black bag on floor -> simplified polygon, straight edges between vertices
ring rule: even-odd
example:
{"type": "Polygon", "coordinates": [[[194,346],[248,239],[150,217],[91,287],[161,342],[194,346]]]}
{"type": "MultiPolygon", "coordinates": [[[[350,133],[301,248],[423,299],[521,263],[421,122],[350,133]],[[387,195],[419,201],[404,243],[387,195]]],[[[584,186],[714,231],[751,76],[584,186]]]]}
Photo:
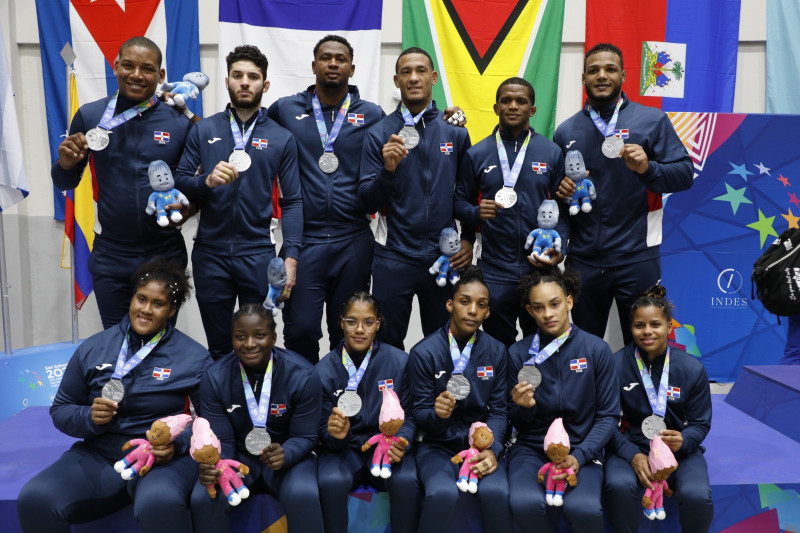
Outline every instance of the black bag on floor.
{"type": "Polygon", "coordinates": [[[775,242],[765,250],[755,263],[751,279],[752,283],[751,296],[759,298],[766,310],[773,314],[780,316],[788,316],[800,314],[800,229],[790,228],[783,232],[775,242]],[[756,295],[752,294],[754,288],[756,295]]]}

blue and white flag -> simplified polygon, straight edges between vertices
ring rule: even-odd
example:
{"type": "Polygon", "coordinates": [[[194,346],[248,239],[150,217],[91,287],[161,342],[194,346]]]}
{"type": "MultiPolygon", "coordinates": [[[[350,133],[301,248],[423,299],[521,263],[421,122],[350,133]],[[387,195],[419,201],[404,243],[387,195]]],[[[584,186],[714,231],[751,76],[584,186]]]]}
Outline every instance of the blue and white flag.
{"type": "Polygon", "coordinates": [[[227,72],[225,58],[237,45],[250,44],[257,46],[266,56],[269,62],[267,77],[271,85],[264,101],[265,106],[283,96],[292,95],[316,83],[311,68],[314,45],[328,33],[345,37],[354,48],[355,73],[350,83],[358,86],[362,98],[377,103],[379,85],[382,2],[374,0],[300,0],[288,2],[284,0],[219,0],[219,62],[217,108],[221,109],[230,101],[224,82],[227,72]]]}
{"type": "Polygon", "coordinates": [[[4,37],[0,28],[0,211],[7,209],[20,201],[28,195],[28,187],[25,172],[22,148],[14,100],[14,95],[6,53],[4,37]]]}
{"type": "Polygon", "coordinates": [[[795,0],[768,0],[767,5],[766,67],[767,81],[767,91],[766,112],[772,114],[800,114],[800,101],[795,94],[800,82],[800,34],[797,29],[800,24],[800,4],[795,0]]]}

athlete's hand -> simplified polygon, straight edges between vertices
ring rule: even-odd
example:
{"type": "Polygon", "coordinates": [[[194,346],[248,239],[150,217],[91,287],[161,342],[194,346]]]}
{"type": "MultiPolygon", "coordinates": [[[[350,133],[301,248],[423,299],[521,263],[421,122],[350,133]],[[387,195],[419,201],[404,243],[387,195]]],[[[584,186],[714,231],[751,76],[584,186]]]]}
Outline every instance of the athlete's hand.
{"type": "Polygon", "coordinates": [[[448,391],[444,391],[435,399],[435,414],[440,418],[445,419],[450,417],[455,406],[456,400],[452,393],[448,391]]]}
{"type": "Polygon", "coordinates": [[[260,457],[261,461],[273,470],[279,470],[285,465],[285,454],[281,444],[274,442],[262,450],[260,457]]]}
{"type": "MultiPolygon", "coordinates": [[[[557,465],[557,468],[564,469],[571,468],[575,474],[577,474],[580,466],[576,458],[572,455],[567,455],[563,462],[557,465]]],[[[552,479],[556,480],[567,479],[568,475],[565,471],[563,474],[555,475],[552,479]]]]}
{"type": "MultiPolygon", "coordinates": [[[[157,445],[155,444],[152,446],[151,451],[155,458],[155,463],[160,464],[167,463],[172,460],[174,453],[174,443],[170,442],[171,443],[157,445]]],[[[149,429],[147,433],[149,439],[149,429]]]]}
{"type": "Polygon", "coordinates": [[[168,218],[169,222],[168,227],[180,227],[190,218],[198,212],[198,208],[196,204],[191,201],[187,206],[177,202],[165,206],[165,210],[177,210],[181,213],[182,219],[178,222],[173,222],[169,216],[168,218]]]}
{"type": "Polygon", "coordinates": [[[472,263],[473,255],[473,245],[469,241],[461,240],[461,250],[450,258],[450,265],[452,269],[459,270],[468,266],[472,263]]]}
{"type": "Polygon", "coordinates": [[[199,473],[198,477],[202,485],[207,486],[211,486],[217,482],[221,474],[221,470],[214,469],[214,465],[203,463],[199,463],[199,473]]]}
{"type": "Polygon", "coordinates": [[[382,151],[385,169],[390,172],[395,172],[399,163],[409,154],[408,150],[405,146],[403,139],[398,134],[392,134],[388,142],[383,147],[382,151]]]}
{"type": "Polygon", "coordinates": [[[447,107],[444,111],[443,119],[447,121],[449,124],[459,126],[465,126],[467,121],[466,117],[464,113],[459,106],[454,106],[452,107],[447,107]]]}
{"type": "Polygon", "coordinates": [[[524,408],[531,408],[535,405],[534,392],[534,387],[526,381],[522,381],[516,384],[511,392],[513,402],[524,408]]]}
{"type": "Polygon", "coordinates": [[[69,170],[86,157],[89,150],[88,143],[82,132],[78,132],[66,137],[59,146],[58,151],[58,164],[64,170],[69,170]]]}
{"type": "Polygon", "coordinates": [[[104,425],[109,423],[114,415],[116,415],[118,404],[108,399],[101,396],[94,399],[91,408],[91,420],[97,425],[104,425]]]}
{"type": "Polygon", "coordinates": [[[626,166],[631,170],[639,174],[645,173],[649,167],[649,160],[643,148],[637,144],[625,144],[620,152],[620,156],[624,159],[626,166]]]}
{"type": "Polygon", "coordinates": [[[556,193],[556,198],[563,200],[571,197],[574,195],[576,188],[574,181],[570,177],[565,176],[561,182],[556,193]]]}
{"type": "Polygon", "coordinates": [[[504,207],[495,201],[490,199],[482,198],[481,202],[479,206],[479,215],[481,220],[483,221],[495,218],[498,208],[504,207]]]}
{"type": "Polygon", "coordinates": [[[299,261],[295,258],[288,257],[284,260],[287,272],[287,279],[286,284],[284,287],[283,292],[288,294],[285,299],[289,299],[292,290],[296,283],[296,275],[298,262],[299,261]]]}
{"type": "Polygon", "coordinates": [[[406,449],[408,445],[408,441],[404,437],[399,437],[399,441],[393,443],[390,448],[388,452],[389,459],[391,464],[397,463],[401,461],[405,453],[406,449]]]}
{"type": "Polygon", "coordinates": [[[631,461],[631,465],[641,485],[646,488],[651,490],[653,489],[652,482],[656,480],[650,469],[647,455],[638,452],[631,461]]]}
{"type": "Polygon", "coordinates": [[[330,416],[329,417],[327,425],[327,429],[330,435],[335,438],[340,440],[345,438],[349,432],[350,428],[350,420],[345,416],[343,411],[339,407],[334,407],[330,416]]]}
{"type": "Polygon", "coordinates": [[[663,441],[673,453],[677,453],[681,447],[683,443],[683,439],[681,431],[665,429],[667,430],[661,430],[660,435],[663,441]]]}
{"type": "Polygon", "coordinates": [[[564,257],[562,253],[557,251],[553,248],[550,248],[543,251],[541,255],[536,254],[538,259],[534,259],[529,254],[528,260],[534,267],[548,269],[557,266],[562,261],[564,257]]]}
{"type": "Polygon", "coordinates": [[[492,473],[497,469],[497,460],[494,452],[490,449],[485,449],[470,460],[471,465],[470,468],[479,478],[492,473]]]}
{"type": "Polygon", "coordinates": [[[206,178],[206,186],[211,189],[221,185],[226,185],[231,183],[240,176],[238,171],[234,165],[226,161],[220,161],[206,178]]]}

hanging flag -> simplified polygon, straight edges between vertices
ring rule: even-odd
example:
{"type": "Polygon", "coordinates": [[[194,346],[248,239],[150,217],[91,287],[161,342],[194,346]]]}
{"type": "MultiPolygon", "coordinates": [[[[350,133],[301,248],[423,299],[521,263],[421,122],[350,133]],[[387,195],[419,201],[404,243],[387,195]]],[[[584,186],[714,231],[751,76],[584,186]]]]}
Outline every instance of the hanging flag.
{"type": "Polygon", "coordinates": [[[316,82],[310,66],[314,45],[327,34],[335,34],[345,37],[354,48],[355,74],[350,83],[358,86],[362,98],[377,103],[379,86],[382,2],[373,0],[300,0],[288,2],[284,0],[219,0],[219,40],[217,106],[220,110],[230,101],[224,82],[227,72],[225,57],[237,46],[245,44],[255,45],[265,54],[269,62],[267,77],[271,86],[264,100],[265,105],[281,97],[295,94],[316,82]]]}
{"type": "Polygon", "coordinates": [[[739,34],[740,0],[650,0],[646,2],[631,2],[627,0],[586,0],[586,52],[597,43],[606,42],[614,44],[622,50],[626,77],[623,89],[630,99],[639,103],[669,111],[732,112],[733,106],[739,34]]]}
{"type": "MultiPolygon", "coordinates": [[[[78,100],[81,105],[106,97],[118,89],[113,67],[120,46],[131,37],[144,35],[154,41],[162,51],[163,57],[162,67],[166,70],[167,80],[179,81],[186,73],[200,70],[198,12],[197,0],[36,0],[51,160],[55,162],[59,145],[67,128],[68,116],[66,65],[60,54],[66,44],[70,45],[76,56],[74,63],[78,100]]],[[[64,220],[65,200],[61,191],[55,190],[55,219],[64,220]]],[[[199,96],[197,101],[190,101],[189,108],[198,113],[202,113],[202,102],[199,96]]]]}
{"type": "Polygon", "coordinates": [[[800,23],[800,4],[795,0],[769,0],[767,4],[766,68],[767,80],[767,91],[766,112],[776,114],[800,114],[800,101],[796,96],[796,89],[800,81],[800,57],[797,52],[800,47],[800,35],[797,30],[800,23]]]}
{"type": "Polygon", "coordinates": [[[16,204],[28,195],[28,187],[25,172],[21,142],[14,99],[14,95],[5,47],[5,42],[0,27],[0,212],[16,204]]]}
{"type": "Polygon", "coordinates": [[[537,111],[530,122],[537,133],[553,138],[564,10],[564,0],[403,0],[403,48],[417,46],[427,51],[433,58],[440,82],[434,85],[434,98],[441,109],[449,105],[457,105],[466,112],[471,137],[476,141],[490,134],[498,120],[492,109],[497,89],[501,82],[510,77],[522,77],[534,86],[537,111]]]}

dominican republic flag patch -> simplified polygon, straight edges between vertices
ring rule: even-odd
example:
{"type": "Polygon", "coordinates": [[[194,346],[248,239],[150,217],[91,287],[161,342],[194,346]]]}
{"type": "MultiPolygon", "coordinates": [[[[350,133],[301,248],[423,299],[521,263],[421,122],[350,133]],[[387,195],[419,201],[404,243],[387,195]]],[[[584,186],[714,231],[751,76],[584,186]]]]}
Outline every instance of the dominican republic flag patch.
{"type": "Polygon", "coordinates": [[[667,390],[667,397],[670,398],[677,399],[675,398],[680,398],[680,388],[671,386],[669,386],[667,390]]]}
{"type": "Polygon", "coordinates": [[[168,368],[154,367],[153,372],[153,377],[160,381],[169,378],[171,371],[172,370],[168,368]]]}
{"type": "Polygon", "coordinates": [[[442,142],[444,143],[440,143],[440,152],[449,154],[454,152],[453,151],[453,143],[451,142],[442,142]]]}
{"type": "Polygon", "coordinates": [[[384,380],[380,380],[378,381],[378,385],[379,391],[382,391],[386,389],[393,389],[393,379],[386,379],[384,380]]]}
{"type": "Polygon", "coordinates": [[[170,140],[170,133],[165,131],[154,131],[154,140],[158,142],[160,144],[167,144],[170,140]]]}
{"type": "Polygon", "coordinates": [[[629,138],[629,130],[627,129],[621,129],[619,130],[615,130],[615,136],[616,136],[620,138],[625,139],[629,138]]]}
{"type": "Polygon", "coordinates": [[[540,174],[547,171],[547,166],[545,162],[532,162],[532,170],[537,173],[540,174]]]}
{"type": "Polygon", "coordinates": [[[355,126],[359,126],[364,125],[365,121],[364,120],[364,114],[348,113],[348,122],[355,126]]]}
{"type": "Polygon", "coordinates": [[[271,404],[270,410],[270,414],[279,416],[285,413],[286,413],[287,409],[286,405],[284,404],[271,404]]]}
{"type": "Polygon", "coordinates": [[[570,360],[570,370],[574,371],[578,373],[582,372],[583,370],[587,369],[587,363],[585,358],[581,358],[579,359],[574,359],[570,360]]]}
{"type": "Polygon", "coordinates": [[[266,139],[257,138],[253,138],[252,142],[252,146],[259,150],[264,149],[268,147],[268,140],[266,139]]]}
{"type": "Polygon", "coordinates": [[[489,377],[493,377],[493,367],[491,366],[481,366],[483,367],[478,367],[477,372],[477,377],[485,379],[488,379],[489,377]]]}

